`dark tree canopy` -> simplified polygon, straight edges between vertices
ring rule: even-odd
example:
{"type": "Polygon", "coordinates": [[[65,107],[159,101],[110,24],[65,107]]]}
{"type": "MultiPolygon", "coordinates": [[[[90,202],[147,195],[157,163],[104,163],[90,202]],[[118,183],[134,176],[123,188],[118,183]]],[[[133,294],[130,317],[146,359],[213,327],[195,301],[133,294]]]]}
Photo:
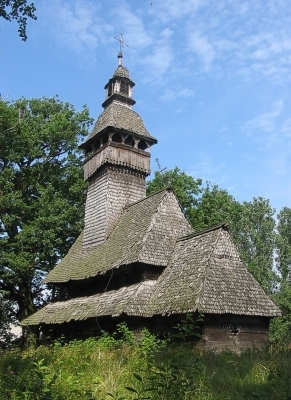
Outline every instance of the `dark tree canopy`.
{"type": "Polygon", "coordinates": [[[27,0],[0,0],[0,17],[2,17],[8,21],[16,20],[18,24],[18,31],[19,35],[23,41],[27,40],[26,28],[27,26],[27,18],[30,18],[36,20],[37,18],[35,14],[36,9],[33,2],[28,5],[27,0]]]}
{"type": "Polygon", "coordinates": [[[58,98],[44,98],[28,100],[23,99],[10,103],[0,101],[0,290],[4,291],[6,299],[18,304],[18,318],[22,319],[34,311],[37,303],[43,301],[42,294],[41,279],[67,252],[82,228],[86,187],[83,180],[82,155],[77,149],[78,142],[88,134],[88,128],[92,121],[86,107],[80,112],[76,112],[71,104],[61,102],[58,98]]]}
{"type": "Polygon", "coordinates": [[[221,189],[216,185],[211,186],[208,182],[206,186],[202,191],[202,194],[199,200],[197,207],[191,211],[191,220],[195,229],[200,230],[216,225],[223,222],[227,222],[234,239],[237,235],[237,230],[242,214],[242,205],[231,196],[225,189],[221,189]]]}
{"type": "Polygon", "coordinates": [[[284,207],[277,216],[278,224],[277,222],[277,227],[276,244],[278,256],[276,265],[281,275],[283,283],[287,281],[291,284],[291,208],[284,207]]]}
{"type": "Polygon", "coordinates": [[[173,170],[163,169],[160,168],[158,171],[155,171],[154,178],[147,182],[147,193],[148,195],[157,191],[164,188],[171,186],[173,189],[181,205],[181,206],[189,220],[191,220],[191,210],[198,205],[198,196],[201,192],[202,179],[195,179],[191,176],[182,171],[176,166],[173,170]]]}
{"type": "Polygon", "coordinates": [[[269,200],[261,197],[253,198],[252,202],[243,202],[243,208],[242,217],[240,225],[240,235],[237,243],[243,260],[250,271],[262,286],[267,293],[272,293],[275,289],[278,283],[278,277],[273,268],[274,262],[275,238],[275,221],[273,217],[276,210],[271,207],[269,200]]]}

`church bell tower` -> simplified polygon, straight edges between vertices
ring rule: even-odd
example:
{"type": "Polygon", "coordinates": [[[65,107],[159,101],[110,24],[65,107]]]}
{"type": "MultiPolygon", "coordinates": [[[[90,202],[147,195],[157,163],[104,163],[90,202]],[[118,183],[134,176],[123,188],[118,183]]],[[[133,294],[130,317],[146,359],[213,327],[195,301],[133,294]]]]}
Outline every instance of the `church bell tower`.
{"type": "Polygon", "coordinates": [[[85,150],[84,179],[89,182],[85,211],[85,223],[83,239],[83,247],[87,248],[102,244],[110,234],[115,226],[124,207],[146,197],[146,176],[150,174],[150,147],[158,141],[148,133],[141,118],[132,108],[135,103],[132,94],[135,84],[130,78],[128,69],[122,65],[123,56],[121,50],[118,55],[118,66],[112,77],[105,86],[105,100],[102,105],[104,109],[97,120],[92,132],[84,143],[80,147],[85,150]]]}

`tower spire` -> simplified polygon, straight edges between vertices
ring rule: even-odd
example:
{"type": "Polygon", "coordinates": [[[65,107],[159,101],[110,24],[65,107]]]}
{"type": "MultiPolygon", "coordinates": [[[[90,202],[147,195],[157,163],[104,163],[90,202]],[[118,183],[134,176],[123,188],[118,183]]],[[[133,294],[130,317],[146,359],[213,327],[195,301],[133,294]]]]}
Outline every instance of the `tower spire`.
{"type": "Polygon", "coordinates": [[[105,100],[102,104],[103,107],[106,108],[114,102],[118,102],[130,108],[135,104],[135,100],[132,97],[132,90],[135,84],[130,78],[128,69],[122,65],[123,56],[122,52],[123,46],[129,47],[124,41],[123,32],[118,37],[114,37],[119,43],[118,66],[114,73],[112,78],[108,82],[105,86],[106,93],[105,96],[105,100]]]}
{"type": "Polygon", "coordinates": [[[125,47],[123,46],[130,47],[124,42],[123,33],[119,33],[121,34],[117,37],[113,37],[119,42],[120,48],[120,50],[118,55],[118,57],[120,53],[122,58],[122,49],[125,47]]]}

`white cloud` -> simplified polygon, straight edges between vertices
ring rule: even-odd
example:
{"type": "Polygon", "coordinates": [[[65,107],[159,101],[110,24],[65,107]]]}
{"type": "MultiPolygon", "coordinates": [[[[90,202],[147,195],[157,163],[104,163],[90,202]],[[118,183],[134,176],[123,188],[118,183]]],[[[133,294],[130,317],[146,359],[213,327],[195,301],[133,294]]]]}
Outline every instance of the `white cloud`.
{"type": "MultiPolygon", "coordinates": [[[[264,113],[259,114],[257,117],[244,123],[242,126],[243,131],[248,135],[246,136],[251,136],[255,132],[261,131],[262,132],[273,132],[275,127],[277,117],[279,117],[282,112],[284,106],[284,102],[281,98],[273,104],[272,110],[264,113]]],[[[267,136],[270,138],[272,135],[267,136]]]]}
{"type": "Polygon", "coordinates": [[[205,68],[205,69],[209,69],[214,60],[215,56],[215,52],[213,47],[209,42],[209,41],[206,36],[204,36],[200,33],[196,32],[192,32],[188,37],[188,42],[189,48],[202,62],[205,68]]]}
{"type": "Polygon", "coordinates": [[[154,0],[151,2],[151,6],[148,10],[148,12],[151,16],[165,24],[168,23],[181,20],[184,16],[193,16],[202,4],[202,0],[154,0]]]}
{"type": "Polygon", "coordinates": [[[288,138],[291,138],[291,118],[287,118],[283,123],[282,125],[282,129],[281,130],[283,135],[288,138]]]}
{"type": "Polygon", "coordinates": [[[133,51],[135,55],[143,51],[153,44],[152,34],[151,30],[146,28],[143,18],[136,13],[138,12],[132,11],[130,5],[125,1],[117,2],[111,13],[116,26],[118,26],[117,21],[120,21],[120,27],[123,27],[125,36],[131,51],[133,51]]]}
{"type": "Polygon", "coordinates": [[[175,89],[177,90],[170,89],[166,89],[165,91],[160,97],[161,100],[170,101],[177,99],[178,97],[182,98],[186,98],[193,97],[194,95],[194,91],[191,91],[193,90],[186,88],[182,88],[184,89],[175,89]]]}
{"type": "Polygon", "coordinates": [[[170,46],[166,43],[160,43],[153,47],[150,53],[140,61],[148,69],[148,73],[157,84],[159,79],[165,74],[170,67],[172,61],[174,57],[171,50],[170,46]]]}
{"type": "Polygon", "coordinates": [[[46,14],[46,17],[55,38],[58,44],[63,47],[68,48],[78,53],[81,57],[85,57],[86,61],[94,62],[95,58],[95,52],[100,42],[104,43],[107,39],[106,34],[112,31],[112,27],[99,16],[101,9],[101,4],[98,2],[94,2],[87,0],[81,0],[70,2],[63,0],[52,0],[43,4],[43,10],[46,14]]]}
{"type": "Polygon", "coordinates": [[[252,152],[255,154],[257,159],[261,159],[265,166],[266,170],[270,169],[274,175],[285,175],[290,174],[291,142],[291,118],[288,117],[290,106],[290,99],[284,99],[286,100],[281,99],[273,103],[271,110],[260,114],[254,118],[242,124],[242,129],[246,134],[249,140],[249,144],[252,148],[252,152]]]}
{"type": "Polygon", "coordinates": [[[202,178],[204,182],[208,181],[213,182],[220,184],[227,181],[227,174],[223,172],[226,167],[225,161],[221,162],[214,161],[210,155],[205,152],[201,152],[198,157],[198,161],[191,167],[186,172],[192,176],[202,178]]]}
{"type": "Polygon", "coordinates": [[[254,1],[212,0],[155,0],[147,2],[136,2],[132,0],[114,0],[106,4],[89,0],[44,0],[45,8],[52,32],[58,43],[86,57],[86,61],[94,59],[98,46],[115,42],[113,38],[124,26],[125,40],[130,47],[127,56],[133,65],[146,65],[144,76],[146,82],[152,81],[155,75],[159,84],[171,78],[178,69],[185,75],[202,74],[214,74],[241,75],[245,80],[266,78],[275,82],[291,81],[291,33],[290,22],[291,12],[284,0],[274,8],[270,2],[260,0],[254,1]]]}
{"type": "Polygon", "coordinates": [[[177,96],[180,97],[184,97],[186,98],[194,96],[194,91],[190,89],[186,88],[185,88],[183,89],[182,89],[177,92],[177,96]]]}

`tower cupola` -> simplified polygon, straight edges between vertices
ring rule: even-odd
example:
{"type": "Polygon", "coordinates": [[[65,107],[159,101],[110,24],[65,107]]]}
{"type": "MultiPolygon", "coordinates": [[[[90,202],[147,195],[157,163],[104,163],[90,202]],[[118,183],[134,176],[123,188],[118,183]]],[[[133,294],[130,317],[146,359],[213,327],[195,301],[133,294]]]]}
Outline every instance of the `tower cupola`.
{"type": "Polygon", "coordinates": [[[106,92],[105,96],[105,100],[102,105],[104,109],[109,106],[113,101],[122,103],[130,108],[136,103],[132,96],[133,88],[135,84],[130,78],[128,69],[122,65],[122,61],[123,57],[121,50],[118,54],[118,66],[114,73],[112,78],[107,83],[104,88],[106,92]]]}

